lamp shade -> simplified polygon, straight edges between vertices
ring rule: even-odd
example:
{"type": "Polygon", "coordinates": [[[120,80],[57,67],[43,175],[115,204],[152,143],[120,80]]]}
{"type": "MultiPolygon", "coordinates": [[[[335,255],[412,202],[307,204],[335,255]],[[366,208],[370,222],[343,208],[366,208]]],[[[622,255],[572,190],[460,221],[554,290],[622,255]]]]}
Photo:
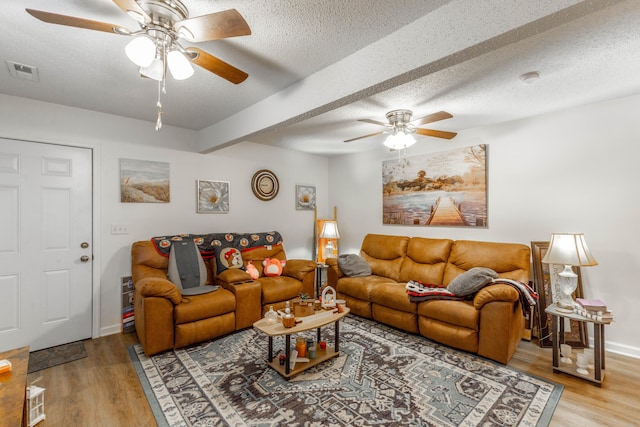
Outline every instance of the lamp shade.
{"type": "Polygon", "coordinates": [[[412,134],[403,132],[405,131],[402,131],[389,135],[384,142],[384,145],[391,149],[401,149],[406,148],[414,144],[416,141],[412,134]]]}
{"type": "Polygon", "coordinates": [[[327,239],[339,239],[340,235],[338,230],[337,221],[325,221],[319,237],[327,239]]]}
{"type": "Polygon", "coordinates": [[[548,250],[542,261],[543,263],[568,265],[577,266],[594,266],[598,264],[594,257],[590,253],[583,233],[576,234],[568,233],[553,233],[551,239],[548,250]]]}
{"type": "Polygon", "coordinates": [[[137,37],[130,41],[125,47],[125,52],[127,56],[132,62],[141,67],[148,67],[155,58],[156,50],[156,45],[151,39],[145,36],[137,37]]]}
{"type": "Polygon", "coordinates": [[[183,80],[193,76],[194,70],[191,64],[187,58],[180,52],[175,50],[173,50],[168,53],[167,57],[168,67],[174,79],[179,80],[183,80]]]}

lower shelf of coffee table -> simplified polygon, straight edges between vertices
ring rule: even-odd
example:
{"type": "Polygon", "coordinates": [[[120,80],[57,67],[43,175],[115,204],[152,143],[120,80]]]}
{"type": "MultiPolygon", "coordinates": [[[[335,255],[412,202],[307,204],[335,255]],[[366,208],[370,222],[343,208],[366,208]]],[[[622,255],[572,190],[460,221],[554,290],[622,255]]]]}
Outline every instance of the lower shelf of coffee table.
{"type": "Polygon", "coordinates": [[[316,357],[308,362],[297,362],[294,367],[290,370],[289,374],[285,374],[285,365],[280,365],[278,356],[271,361],[267,363],[285,378],[290,378],[312,367],[332,358],[339,356],[340,352],[336,352],[333,347],[327,346],[324,350],[320,349],[316,350],[316,357]]]}

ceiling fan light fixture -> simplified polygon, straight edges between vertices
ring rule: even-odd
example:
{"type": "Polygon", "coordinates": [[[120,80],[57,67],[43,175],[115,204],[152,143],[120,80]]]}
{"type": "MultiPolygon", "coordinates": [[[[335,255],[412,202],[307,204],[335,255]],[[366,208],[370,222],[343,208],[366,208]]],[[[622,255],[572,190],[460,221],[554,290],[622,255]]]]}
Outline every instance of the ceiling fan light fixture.
{"type": "Polygon", "coordinates": [[[137,37],[130,41],[125,47],[125,52],[127,56],[132,62],[141,67],[148,67],[155,58],[156,52],[156,45],[149,37],[141,36],[142,37],[137,37]]]}
{"type": "Polygon", "coordinates": [[[178,80],[182,80],[187,79],[193,75],[194,70],[189,60],[180,52],[176,50],[173,50],[168,53],[167,57],[168,67],[174,79],[178,80]]]}
{"type": "Polygon", "coordinates": [[[164,76],[164,65],[161,59],[156,57],[151,63],[148,67],[140,67],[140,73],[144,76],[152,79],[158,81],[162,81],[164,76]]]}
{"type": "Polygon", "coordinates": [[[394,150],[398,150],[402,149],[407,148],[413,145],[416,141],[414,137],[411,133],[406,133],[403,131],[390,134],[386,139],[383,144],[387,147],[394,150]]]}

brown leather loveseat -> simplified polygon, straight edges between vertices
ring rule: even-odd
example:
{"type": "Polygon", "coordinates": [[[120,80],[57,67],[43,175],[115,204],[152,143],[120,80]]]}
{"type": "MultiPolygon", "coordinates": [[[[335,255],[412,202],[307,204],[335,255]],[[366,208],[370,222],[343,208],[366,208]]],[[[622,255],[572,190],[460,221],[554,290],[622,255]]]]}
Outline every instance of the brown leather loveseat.
{"type": "Polygon", "coordinates": [[[499,277],[527,283],[529,279],[530,251],[528,246],[512,243],[499,243],[370,234],[363,239],[360,255],[370,266],[373,274],[362,277],[348,277],[341,271],[336,258],[326,260],[330,268],[329,283],[335,287],[339,298],[344,299],[352,314],[372,319],[412,333],[420,334],[432,340],[507,364],[521,340],[523,329],[523,316],[519,291],[507,284],[493,284],[485,286],[467,300],[432,300],[412,303],[407,295],[406,284],[410,281],[443,285],[447,285],[457,276],[475,267],[487,267],[498,273],[499,277]]]}
{"type": "Polygon", "coordinates": [[[283,308],[286,302],[297,297],[301,293],[313,294],[316,262],[308,260],[287,260],[281,235],[277,232],[262,233],[217,233],[201,235],[186,235],[159,237],[133,243],[131,251],[132,257],[132,276],[134,284],[134,311],[136,331],[145,354],[149,355],[211,339],[248,327],[261,318],[270,305],[276,309],[283,308]],[[207,268],[207,285],[221,286],[217,291],[199,295],[182,296],[180,291],[167,277],[171,242],[183,239],[194,239],[199,247],[207,268]],[[213,253],[215,246],[235,247],[241,250],[243,262],[246,267],[250,260],[260,272],[260,277],[254,282],[246,271],[239,269],[227,269],[219,273],[213,253]],[[262,261],[266,258],[275,258],[286,261],[281,276],[264,277],[262,273],[262,261]]]}

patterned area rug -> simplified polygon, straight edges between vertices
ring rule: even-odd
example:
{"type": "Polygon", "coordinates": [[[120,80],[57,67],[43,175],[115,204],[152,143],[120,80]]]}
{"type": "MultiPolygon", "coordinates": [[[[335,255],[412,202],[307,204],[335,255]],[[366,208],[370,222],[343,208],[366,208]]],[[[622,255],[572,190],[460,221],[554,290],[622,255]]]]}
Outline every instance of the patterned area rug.
{"type": "Polygon", "coordinates": [[[28,373],[39,371],[48,368],[80,359],[87,357],[87,354],[82,340],[70,343],[61,345],[37,351],[31,352],[29,358],[28,373]]]}
{"type": "MultiPolygon", "coordinates": [[[[562,392],[563,387],[485,359],[440,345],[419,336],[405,333],[359,317],[349,316],[341,322],[340,345],[341,355],[300,374],[287,381],[266,364],[267,337],[251,328],[219,339],[147,358],[139,345],[130,347],[129,351],[159,425],[180,426],[277,426],[382,426],[401,425],[426,426],[547,426],[562,392]]],[[[325,327],[322,338],[333,343],[333,327],[325,327]]],[[[284,349],[284,338],[278,336],[274,341],[274,349],[284,349]]]]}

